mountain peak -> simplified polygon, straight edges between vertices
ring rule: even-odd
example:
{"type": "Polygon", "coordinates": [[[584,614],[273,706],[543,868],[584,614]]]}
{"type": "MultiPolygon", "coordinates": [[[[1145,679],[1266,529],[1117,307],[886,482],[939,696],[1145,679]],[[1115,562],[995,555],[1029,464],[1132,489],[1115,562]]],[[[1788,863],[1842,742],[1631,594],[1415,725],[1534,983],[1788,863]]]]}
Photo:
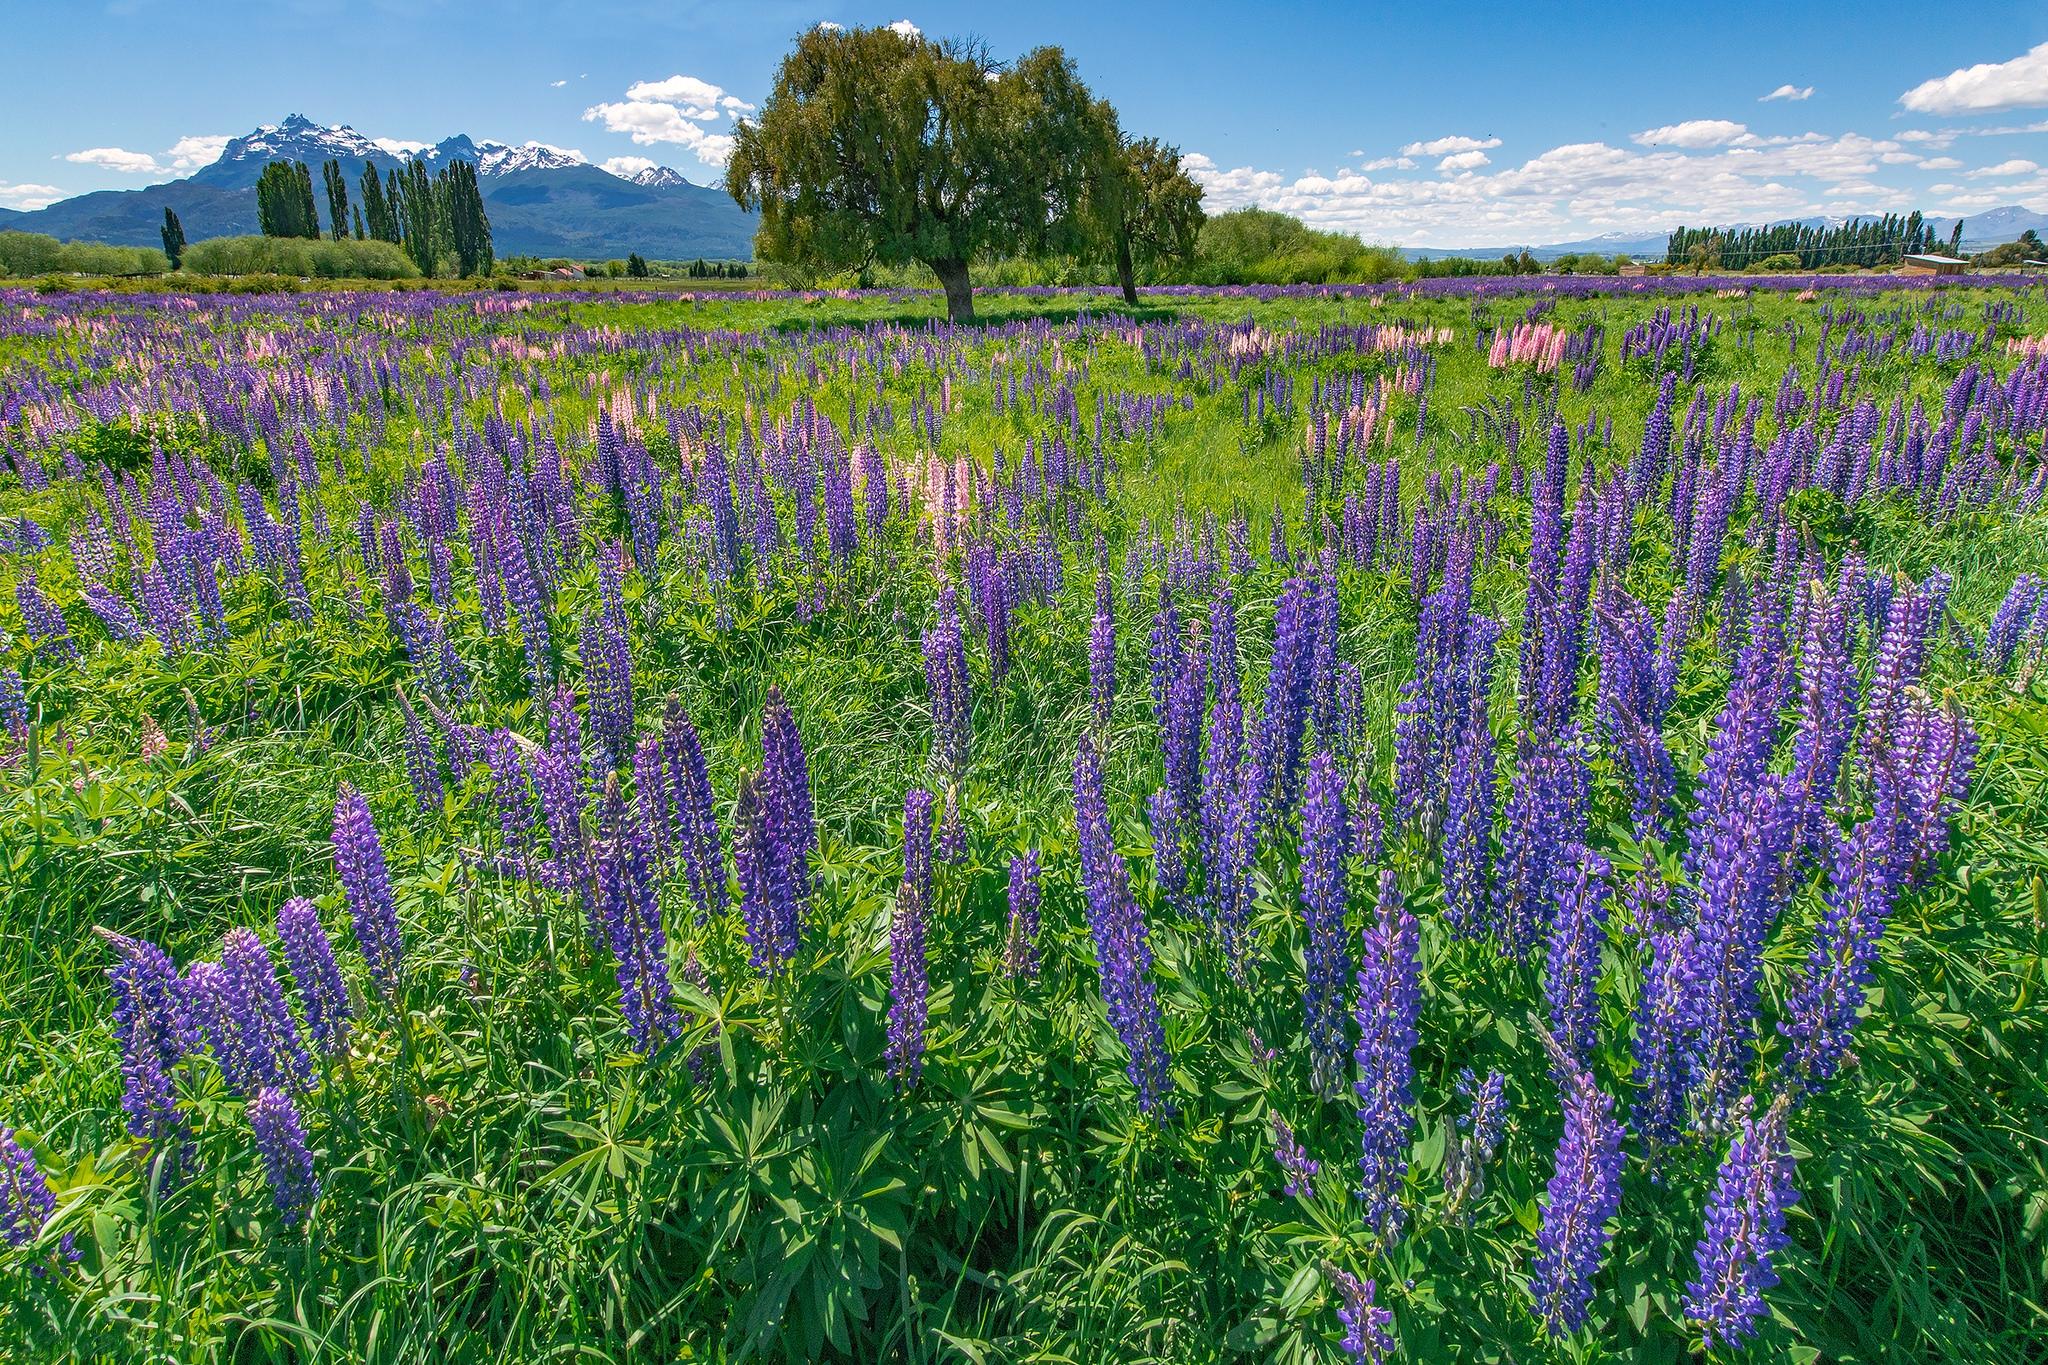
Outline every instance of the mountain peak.
{"type": "Polygon", "coordinates": [[[670,167],[662,165],[654,165],[642,169],[627,177],[632,183],[651,188],[669,188],[691,184],[681,173],[670,167]]]}

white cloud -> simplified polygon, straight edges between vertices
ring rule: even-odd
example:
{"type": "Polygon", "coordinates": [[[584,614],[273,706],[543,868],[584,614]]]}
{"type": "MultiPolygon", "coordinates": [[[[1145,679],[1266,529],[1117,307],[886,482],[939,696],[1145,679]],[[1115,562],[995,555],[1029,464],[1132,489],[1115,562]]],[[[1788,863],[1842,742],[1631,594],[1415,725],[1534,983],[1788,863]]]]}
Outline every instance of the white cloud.
{"type": "MultiPolygon", "coordinates": [[[[1830,139],[1815,134],[1769,139],[1743,134],[1737,143],[1701,148],[1613,146],[1595,141],[1555,147],[1518,165],[1428,178],[1380,178],[1362,169],[1291,177],[1248,165],[1226,170],[1199,152],[1183,157],[1190,174],[1203,185],[1213,212],[1254,204],[1295,215],[1314,226],[1419,247],[1551,242],[1615,231],[1659,233],[1681,223],[1727,223],[1911,209],[1918,197],[1872,179],[1898,143],[1851,134],[1830,139]]],[[[2021,182],[2000,184],[2007,203],[2026,189],[2021,182]]]]}
{"type": "Polygon", "coordinates": [[[2006,178],[2032,174],[2040,169],[2036,163],[2022,159],[2011,159],[2001,163],[1972,170],[1966,173],[1968,178],[2006,178]]]}
{"type": "Polygon", "coordinates": [[[567,83],[567,79],[559,79],[549,83],[550,88],[561,88],[565,87],[567,83]]]}
{"type": "Polygon", "coordinates": [[[1426,141],[1412,142],[1401,148],[1401,155],[1409,157],[1436,157],[1465,152],[1489,150],[1501,146],[1501,138],[1495,137],[1482,139],[1459,135],[1449,135],[1426,141]]]}
{"type": "Polygon", "coordinates": [[[921,36],[921,29],[907,18],[898,20],[886,25],[888,29],[906,38],[916,38],[921,36]]]}
{"type": "Polygon", "coordinates": [[[429,149],[433,144],[427,142],[390,138],[377,138],[372,140],[375,146],[397,157],[411,157],[429,149]]]}
{"type": "Polygon", "coordinates": [[[676,144],[689,149],[706,166],[722,166],[729,157],[735,139],[728,133],[713,131],[705,125],[754,111],[755,106],[712,83],[693,76],[678,74],[657,80],[637,82],[629,86],[622,101],[600,103],[584,110],[583,120],[600,123],[609,131],[627,134],[636,145],[676,144]]]}
{"type": "Polygon", "coordinates": [[[1490,158],[1482,151],[1473,150],[1445,156],[1438,164],[1438,169],[1445,172],[1466,171],[1490,164],[1490,158]]]}
{"type": "Polygon", "coordinates": [[[87,165],[126,174],[144,174],[156,172],[162,169],[151,154],[110,147],[86,149],[66,154],[63,159],[70,162],[87,165]]]}
{"type": "Polygon", "coordinates": [[[1347,154],[1353,158],[1359,158],[1365,155],[1364,149],[1354,149],[1347,154]]]}
{"type": "Polygon", "coordinates": [[[1920,164],[1921,169],[1929,171],[1944,171],[1960,169],[1963,163],[1951,157],[1942,156],[1925,159],[1920,164]]]}
{"type": "Polygon", "coordinates": [[[229,138],[224,135],[195,135],[182,137],[165,152],[173,169],[184,171],[199,169],[218,160],[229,138]]]}
{"type": "Polygon", "coordinates": [[[602,169],[618,177],[627,178],[654,168],[658,163],[651,158],[629,155],[608,158],[600,164],[602,169]]]}
{"type": "Polygon", "coordinates": [[[685,117],[702,121],[716,120],[722,108],[728,112],[748,112],[755,107],[728,94],[720,87],[692,76],[675,75],[656,81],[644,81],[628,86],[626,100],[669,104],[681,109],[685,117]]]}
{"type": "Polygon", "coordinates": [[[1201,153],[1187,153],[1182,156],[1182,166],[1204,190],[1206,204],[1216,211],[1223,211],[1263,202],[1262,196],[1279,189],[1284,183],[1284,177],[1277,172],[1259,171],[1247,166],[1221,171],[1210,157],[1201,153]]]}
{"type": "Polygon", "coordinates": [[[25,210],[40,209],[65,197],[67,193],[58,187],[32,183],[14,184],[0,181],[0,205],[25,210]]]}
{"type": "Polygon", "coordinates": [[[1814,93],[1814,86],[1799,87],[1786,82],[1767,94],[1759,98],[1759,102],[1767,102],[1780,100],[1798,102],[1808,100],[1814,93]]]}
{"type": "Polygon", "coordinates": [[[583,116],[585,121],[599,122],[609,131],[627,134],[636,145],[677,144],[688,149],[705,165],[722,166],[729,157],[734,141],[731,135],[710,132],[699,122],[685,117],[684,112],[673,105],[646,101],[599,103],[585,110],[583,116]]]}
{"type": "Polygon", "coordinates": [[[1667,146],[1696,149],[1728,145],[1748,135],[1747,126],[1733,121],[1716,119],[1692,120],[1642,131],[1633,135],[1632,141],[1645,146],[1667,146]]]}
{"type": "MultiPolygon", "coordinates": [[[[1391,169],[1406,170],[1415,169],[1418,163],[1408,156],[1392,156],[1379,158],[1363,163],[1359,169],[1368,172],[1391,169]]],[[[1354,156],[1362,153],[1353,153],[1354,156]]]]}
{"type": "Polygon", "coordinates": [[[2002,63],[1980,63],[1924,82],[1901,95],[1898,102],[1911,111],[1941,115],[2048,106],[2048,43],[2042,43],[2020,56],[2002,63]]]}
{"type": "Polygon", "coordinates": [[[817,30],[828,32],[839,32],[844,31],[844,24],[829,20],[820,20],[815,26],[817,30]]]}

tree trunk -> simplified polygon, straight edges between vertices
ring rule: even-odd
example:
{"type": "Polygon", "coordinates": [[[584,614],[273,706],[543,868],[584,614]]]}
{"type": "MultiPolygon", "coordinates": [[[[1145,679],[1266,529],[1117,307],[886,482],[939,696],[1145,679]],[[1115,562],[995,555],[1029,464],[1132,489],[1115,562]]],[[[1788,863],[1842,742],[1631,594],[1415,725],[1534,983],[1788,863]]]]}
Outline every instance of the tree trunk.
{"type": "Polygon", "coordinates": [[[972,323],[974,319],[972,293],[967,261],[958,258],[926,261],[944,289],[949,320],[956,324],[972,323]]]}
{"type": "Polygon", "coordinates": [[[1118,277],[1124,299],[1128,305],[1135,306],[1139,303],[1134,280],[1134,270],[1128,234],[1118,233],[1116,242],[1117,266],[1118,277]]]}

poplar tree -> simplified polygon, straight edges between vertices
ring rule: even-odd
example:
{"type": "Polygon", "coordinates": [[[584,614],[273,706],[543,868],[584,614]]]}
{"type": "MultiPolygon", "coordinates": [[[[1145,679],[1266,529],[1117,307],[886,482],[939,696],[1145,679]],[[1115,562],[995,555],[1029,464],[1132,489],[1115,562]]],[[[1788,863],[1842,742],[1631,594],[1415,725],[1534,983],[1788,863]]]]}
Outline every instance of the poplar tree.
{"type": "Polygon", "coordinates": [[[330,159],[323,164],[322,172],[325,191],[328,204],[331,233],[334,240],[341,240],[348,235],[349,199],[346,181],[340,162],[336,159],[330,159]]]}
{"type": "Polygon", "coordinates": [[[163,250],[172,270],[180,269],[182,256],[187,243],[180,219],[174,209],[166,205],[164,212],[164,221],[160,229],[163,250]]]}

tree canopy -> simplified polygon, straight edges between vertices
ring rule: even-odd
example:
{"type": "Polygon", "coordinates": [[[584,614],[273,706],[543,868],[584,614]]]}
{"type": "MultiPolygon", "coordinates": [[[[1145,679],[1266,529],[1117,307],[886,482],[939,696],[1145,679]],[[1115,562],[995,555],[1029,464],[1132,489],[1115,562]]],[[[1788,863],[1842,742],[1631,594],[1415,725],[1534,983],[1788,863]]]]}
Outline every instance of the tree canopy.
{"type": "Polygon", "coordinates": [[[1199,187],[1169,184],[1179,158],[1152,143],[1142,169],[1124,142],[1112,108],[1093,97],[1060,48],[1040,47],[1005,67],[975,44],[942,42],[885,28],[821,29],[805,32],[783,61],[758,118],[740,123],[724,183],[740,206],[760,212],[756,256],[814,271],[922,262],[940,280],[954,321],[972,319],[970,265],[977,257],[1044,252],[1095,254],[1106,241],[1141,257],[1189,236],[1189,199],[1199,224],[1199,187]],[[1148,191],[1155,182],[1168,186],[1155,207],[1148,191]]]}

